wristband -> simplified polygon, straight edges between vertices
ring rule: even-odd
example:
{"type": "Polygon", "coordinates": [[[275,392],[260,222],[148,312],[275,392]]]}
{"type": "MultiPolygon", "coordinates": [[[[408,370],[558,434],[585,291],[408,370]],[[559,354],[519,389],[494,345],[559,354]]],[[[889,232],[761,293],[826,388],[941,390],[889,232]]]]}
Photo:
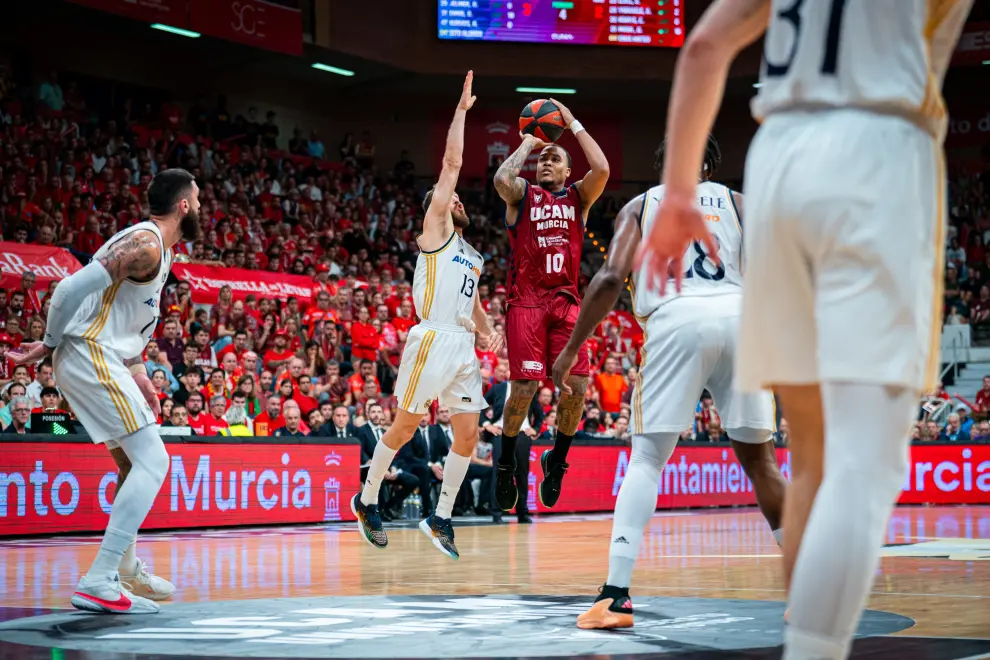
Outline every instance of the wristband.
{"type": "Polygon", "coordinates": [[[133,377],[142,374],[147,376],[147,372],[146,367],[142,364],[132,364],[128,368],[133,377]]]}
{"type": "Polygon", "coordinates": [[[584,130],[585,130],[582,124],[578,120],[574,119],[569,125],[568,127],[575,135],[584,130]]]}

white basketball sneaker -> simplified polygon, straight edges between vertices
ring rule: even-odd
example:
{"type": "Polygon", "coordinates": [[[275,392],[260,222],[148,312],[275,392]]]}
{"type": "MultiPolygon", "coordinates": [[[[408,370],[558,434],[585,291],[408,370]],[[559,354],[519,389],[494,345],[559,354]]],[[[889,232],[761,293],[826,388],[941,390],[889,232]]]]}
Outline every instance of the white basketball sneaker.
{"type": "Polygon", "coordinates": [[[84,576],[80,581],[71,599],[71,603],[75,608],[89,612],[113,614],[147,614],[159,612],[159,607],[155,602],[132,594],[121,586],[119,575],[115,574],[102,579],[91,580],[84,576]]]}
{"type": "Polygon", "coordinates": [[[155,601],[166,600],[174,593],[175,589],[174,585],[166,579],[150,574],[144,561],[137,559],[137,571],[132,575],[120,573],[120,581],[125,588],[135,595],[155,601]]]}

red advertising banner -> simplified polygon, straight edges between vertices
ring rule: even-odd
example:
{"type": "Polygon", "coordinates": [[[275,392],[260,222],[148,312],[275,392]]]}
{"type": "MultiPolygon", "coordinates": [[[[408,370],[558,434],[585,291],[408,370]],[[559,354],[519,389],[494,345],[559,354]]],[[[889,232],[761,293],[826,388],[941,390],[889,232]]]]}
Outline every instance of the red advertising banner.
{"type": "MultiPolygon", "coordinates": [[[[467,178],[484,178],[490,166],[509,156],[520,144],[518,121],[520,109],[514,110],[495,111],[487,110],[473,110],[469,113],[465,128],[463,163],[461,171],[462,184],[467,178]]],[[[622,139],[621,122],[616,118],[582,116],[579,107],[574,111],[607,156],[610,168],[610,185],[618,185],[622,179],[622,139]]],[[[577,141],[569,131],[565,131],[558,143],[567,150],[572,159],[571,175],[568,182],[579,180],[590,170],[588,163],[577,141]]],[[[442,160],[452,113],[436,116],[433,129],[433,157],[438,164],[442,160]]],[[[539,152],[533,151],[520,175],[532,181],[539,152]]]]}
{"type": "Polygon", "coordinates": [[[75,3],[107,12],[119,14],[150,23],[162,23],[176,27],[184,28],[188,27],[187,0],[69,0],[75,3]]]}
{"type": "MultiPolygon", "coordinates": [[[[252,445],[166,444],[171,460],[170,471],[142,528],[149,529],[227,526],[353,520],[349,502],[359,486],[360,445],[252,445]]],[[[0,474],[0,536],[103,530],[107,523],[117,477],[116,467],[105,447],[91,444],[28,443],[3,445],[3,470],[0,474]]]]}
{"type": "Polygon", "coordinates": [[[300,10],[261,0],[189,0],[189,19],[190,29],[216,37],[260,48],[301,56],[303,52],[302,20],[300,10]]]}
{"type": "Polygon", "coordinates": [[[990,61],[990,22],[976,22],[965,25],[952,58],[952,64],[980,64],[986,61],[990,61]]]}
{"type": "Polygon", "coordinates": [[[234,299],[243,300],[249,293],[261,297],[285,299],[296,296],[302,308],[312,303],[313,280],[308,277],[282,273],[181,263],[173,264],[172,272],[179,280],[186,280],[190,283],[193,302],[199,304],[215,304],[220,288],[226,285],[232,289],[234,299]]]}
{"type": "Polygon", "coordinates": [[[59,281],[82,268],[78,260],[66,249],[38,245],[22,244],[11,242],[0,242],[0,286],[8,289],[20,287],[20,278],[23,273],[30,271],[36,275],[36,289],[44,290],[52,280],[59,281]]]}
{"type": "MultiPolygon", "coordinates": [[[[353,520],[348,503],[359,487],[359,445],[171,445],[166,445],[171,458],[170,471],[144,527],[148,529],[210,527],[353,520]]],[[[3,465],[0,472],[0,537],[45,533],[100,531],[106,526],[116,478],[116,468],[105,448],[96,445],[52,443],[0,443],[3,465]]],[[[899,504],[990,504],[990,445],[913,445],[910,466],[899,504]]],[[[748,506],[756,504],[751,485],[729,447],[684,447],[676,449],[658,484],[657,509],[721,506],[748,506]]],[[[570,467],[562,495],[552,512],[611,512],[629,466],[629,447],[576,445],[569,454],[570,467]]],[[[531,512],[547,512],[536,497],[541,446],[532,451],[528,502],[531,512]]],[[[785,477],[791,475],[789,450],[777,449],[777,457],[785,477]]]]}

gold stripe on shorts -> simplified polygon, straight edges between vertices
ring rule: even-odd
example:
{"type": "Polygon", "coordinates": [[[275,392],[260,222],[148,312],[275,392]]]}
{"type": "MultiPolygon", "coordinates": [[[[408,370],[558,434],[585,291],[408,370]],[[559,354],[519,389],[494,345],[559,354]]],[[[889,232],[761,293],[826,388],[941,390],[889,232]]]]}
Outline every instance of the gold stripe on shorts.
{"type": "Polygon", "coordinates": [[[107,365],[100,345],[95,342],[87,340],[86,344],[88,348],[96,370],[97,379],[107,392],[121,419],[128,434],[136,432],[139,428],[126,398],[112,378],[107,365]]]}
{"type": "Polygon", "coordinates": [[[402,403],[400,407],[408,412],[414,398],[418,383],[428,358],[429,352],[436,335],[435,331],[428,330],[421,341],[412,373],[410,375],[405,394],[402,403]]]}
{"type": "Polygon", "coordinates": [[[935,155],[937,167],[935,198],[937,206],[935,234],[933,238],[935,247],[935,257],[932,275],[933,280],[932,297],[932,305],[929,335],[929,352],[924,375],[924,387],[926,392],[934,391],[940,372],[941,359],[940,355],[944,289],[945,250],[945,214],[947,202],[945,187],[947,176],[944,154],[941,144],[934,140],[935,155]]]}
{"type": "Polygon", "coordinates": [[[644,326],[643,343],[640,353],[641,359],[636,381],[636,387],[634,395],[633,408],[634,423],[633,427],[635,432],[641,434],[643,433],[642,393],[644,380],[643,373],[646,367],[647,357],[648,333],[644,326]]]}

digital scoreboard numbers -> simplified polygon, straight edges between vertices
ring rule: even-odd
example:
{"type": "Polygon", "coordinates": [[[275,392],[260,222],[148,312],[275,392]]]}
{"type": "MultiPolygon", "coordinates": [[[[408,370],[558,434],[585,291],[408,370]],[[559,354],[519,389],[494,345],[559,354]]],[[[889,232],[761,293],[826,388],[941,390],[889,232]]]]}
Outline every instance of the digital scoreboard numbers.
{"type": "Polygon", "coordinates": [[[456,40],[664,47],[682,47],[684,40],[684,0],[438,0],[438,37],[445,40],[456,40]]]}

